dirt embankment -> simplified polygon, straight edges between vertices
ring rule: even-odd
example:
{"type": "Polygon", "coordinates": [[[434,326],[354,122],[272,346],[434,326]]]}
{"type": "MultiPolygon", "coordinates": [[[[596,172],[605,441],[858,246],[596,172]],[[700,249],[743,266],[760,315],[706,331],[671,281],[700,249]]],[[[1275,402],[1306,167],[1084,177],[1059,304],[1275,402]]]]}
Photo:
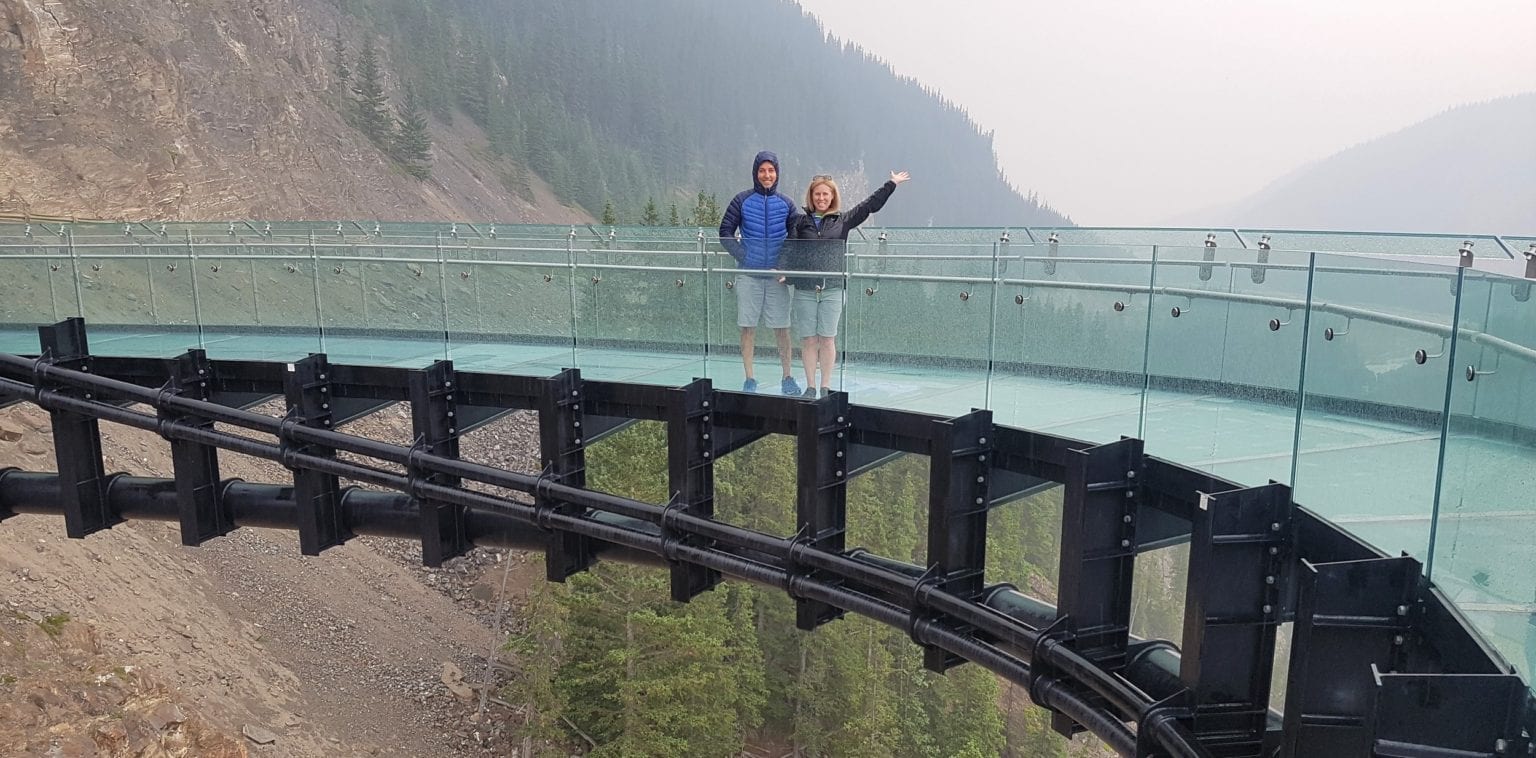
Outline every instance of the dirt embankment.
{"type": "MultiPolygon", "coordinates": [[[[543,579],[539,557],[479,550],[437,571],[419,567],[419,546],[402,541],[360,538],[313,558],[300,556],[294,532],[243,529],[198,548],[182,547],[174,523],[129,522],[82,540],[65,539],[62,518],[18,515],[0,525],[0,755],[261,755],[306,757],[360,755],[441,756],[514,754],[515,746],[501,732],[516,711],[493,703],[482,712],[477,689],[500,637],[519,622],[516,607],[525,588],[543,579]]],[[[47,413],[24,405],[0,411],[0,466],[54,470],[47,413]]],[[[537,456],[531,416],[518,414],[465,437],[464,457],[527,471],[537,456]]],[[[137,430],[102,424],[107,470],[169,477],[171,466],[165,441],[137,430]]],[[[253,481],[284,482],[287,471],[263,461],[223,454],[220,473],[253,481]]],[[[358,422],[354,431],[385,439],[402,439],[410,423],[398,406],[358,422]]]]}

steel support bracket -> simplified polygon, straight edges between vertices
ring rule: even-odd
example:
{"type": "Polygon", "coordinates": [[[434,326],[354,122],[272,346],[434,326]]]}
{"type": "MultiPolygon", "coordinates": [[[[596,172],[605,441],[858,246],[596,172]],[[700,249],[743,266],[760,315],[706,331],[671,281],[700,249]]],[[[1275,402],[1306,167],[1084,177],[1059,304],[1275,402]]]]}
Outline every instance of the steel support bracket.
{"type": "MultiPolygon", "coordinates": [[[[552,482],[574,487],[585,487],[585,431],[582,425],[584,397],[582,378],[578,369],[566,369],[559,374],[544,380],[537,404],[539,418],[542,476],[552,482]]],[[[576,507],[552,497],[541,486],[535,494],[535,506],[539,525],[547,530],[548,538],[545,555],[547,580],[560,582],[588,568],[595,560],[595,549],[590,538],[550,527],[548,515],[580,515],[576,507]]]]}
{"type": "MultiPolygon", "coordinates": [[[[672,545],[683,544],[696,547],[711,547],[714,541],[701,539],[673,529],[668,517],[678,512],[702,518],[712,518],[714,514],[714,393],[710,379],[696,379],[684,387],[667,390],[666,418],[670,503],[662,518],[661,526],[668,556],[673,552],[672,545]]],[[[684,561],[671,560],[670,565],[670,590],[673,601],[685,602],[717,585],[722,578],[719,571],[684,561]]]]}
{"type": "MultiPolygon", "coordinates": [[[[1124,437],[1116,442],[1070,452],[1064,462],[1065,474],[1061,543],[1058,617],[1063,619],[1063,636],[1071,648],[1107,671],[1118,672],[1124,667],[1128,641],[1136,544],[1136,523],[1144,464],[1143,441],[1124,437]]],[[[1081,728],[1059,712],[1053,715],[1052,728],[1068,737],[1081,728]]],[[[1099,699],[1084,693],[1092,702],[1099,699]]]]}
{"type": "MultiPolygon", "coordinates": [[[[60,496],[68,537],[78,539],[109,528],[123,519],[109,507],[106,492],[110,479],[104,470],[99,423],[95,417],[64,411],[50,411],[56,461],[60,479],[60,496]]],[[[89,373],[92,369],[84,320],[74,317],[53,325],[39,327],[41,363],[60,368],[89,373]]],[[[45,380],[38,376],[36,383],[39,388],[65,396],[91,400],[98,399],[92,391],[45,380]]]]}
{"type": "Polygon", "coordinates": [[[417,451],[441,457],[457,458],[459,454],[458,410],[456,400],[456,376],[451,361],[436,361],[427,368],[409,371],[407,386],[415,441],[407,474],[411,481],[411,493],[420,512],[423,565],[439,568],[446,560],[465,554],[472,546],[465,534],[465,506],[432,500],[421,496],[416,485],[421,482],[457,488],[460,477],[425,471],[414,462],[417,451]]]}
{"type": "Polygon", "coordinates": [[[337,457],[334,449],[297,440],[286,431],[292,425],[329,430],[333,426],[329,363],[324,353],[317,353],[288,364],[285,382],[285,395],[288,409],[280,439],[285,464],[293,471],[301,552],[305,555],[317,555],[325,549],[342,544],[352,536],[341,508],[341,494],[337,476],[292,465],[289,461],[289,451],[331,459],[337,457]]]}
{"type": "Polygon", "coordinates": [[[1298,597],[1284,715],[1283,758],[1331,755],[1369,755],[1373,744],[1366,722],[1376,690],[1375,670],[1395,673],[1408,657],[1408,646],[1412,644],[1411,620],[1424,584],[1419,561],[1405,556],[1316,564],[1301,560],[1298,581],[1298,597]]]}
{"type": "MultiPolygon", "coordinates": [[[[219,474],[218,449],[212,445],[172,438],[170,444],[176,486],[181,540],[184,546],[197,546],[209,539],[225,535],[236,528],[231,509],[223,501],[219,474]]],[[[202,349],[194,349],[166,362],[169,378],[165,391],[181,397],[203,401],[212,401],[213,366],[202,349]]],[[[207,430],[213,430],[213,421],[160,407],[157,412],[160,419],[207,430]]]]}
{"type": "MultiPolygon", "coordinates": [[[[937,589],[969,601],[976,601],[983,594],[987,521],[993,477],[993,449],[995,442],[991,410],[975,410],[969,414],[948,420],[933,422],[930,464],[928,516],[928,567],[937,589]]],[[[938,648],[924,647],[924,665],[932,671],[942,672],[962,662],[960,657],[938,648]]],[[[922,609],[915,606],[912,612],[917,615],[922,609]]]]}
{"type": "Polygon", "coordinates": [[[1193,515],[1183,631],[1180,678],[1191,694],[1191,730],[1215,756],[1261,756],[1267,725],[1269,691],[1277,628],[1282,618],[1282,600],[1291,577],[1294,508],[1288,486],[1272,483],[1265,486],[1211,494],[1202,493],[1193,515]]]}
{"type": "MultiPolygon", "coordinates": [[[[797,544],[837,553],[845,551],[847,470],[850,432],[848,395],[843,392],[834,392],[813,402],[796,402],[797,466],[797,544]]],[[[799,629],[810,630],[842,616],[844,611],[827,604],[796,596],[796,624],[799,629]]],[[[799,565],[792,548],[789,562],[791,570],[790,588],[793,595],[797,578],[815,576],[816,570],[799,565]]]]}
{"type": "Polygon", "coordinates": [[[1510,675],[1432,674],[1383,674],[1373,664],[1374,694],[1368,727],[1374,756],[1412,756],[1416,758],[1454,758],[1466,756],[1530,756],[1531,736],[1524,733],[1523,726],[1531,696],[1519,676],[1510,675]]]}

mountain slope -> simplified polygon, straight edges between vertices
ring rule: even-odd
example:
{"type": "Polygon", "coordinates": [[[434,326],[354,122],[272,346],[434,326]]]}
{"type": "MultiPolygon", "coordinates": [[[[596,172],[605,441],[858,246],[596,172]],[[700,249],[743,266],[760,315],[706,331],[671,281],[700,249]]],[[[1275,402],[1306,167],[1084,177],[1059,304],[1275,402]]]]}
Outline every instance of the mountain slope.
{"type": "Polygon", "coordinates": [[[1360,229],[1418,232],[1536,234],[1536,92],[1454,108],[1417,124],[1345,150],[1281,178],[1253,196],[1231,206],[1185,215],[1174,223],[1283,228],[1360,229]]]}
{"type": "Polygon", "coordinates": [[[751,184],[748,162],[759,149],[775,149],[783,160],[783,191],[798,196],[815,172],[838,175],[850,200],[869,192],[897,168],[916,177],[880,217],[883,224],[994,225],[1065,224],[1063,216],[1015,190],[998,170],[991,140],[962,109],[851,45],[832,38],[791,0],[722,5],[712,0],[660,0],[647,4],[569,0],[138,0],[0,0],[0,212],[134,219],[315,218],[489,219],[513,223],[590,220],[610,203],[631,223],[650,198],[688,213],[701,189],[723,201],[751,184]],[[390,136],[409,101],[425,112],[432,166],[399,162],[400,142],[390,136]]]}
{"type": "Polygon", "coordinates": [[[110,218],[494,218],[512,221],[572,221],[587,218],[585,212],[561,207],[546,189],[524,201],[495,178],[509,167],[480,156],[474,145],[487,141],[467,124],[437,132],[438,161],[433,179],[421,183],[407,176],[343,120],[328,92],[336,91],[322,30],[336,29],[339,17],[323,3],[298,0],[212,0],[198,3],[146,0],[127,4],[110,0],[0,0],[0,193],[0,211],[110,218]]]}

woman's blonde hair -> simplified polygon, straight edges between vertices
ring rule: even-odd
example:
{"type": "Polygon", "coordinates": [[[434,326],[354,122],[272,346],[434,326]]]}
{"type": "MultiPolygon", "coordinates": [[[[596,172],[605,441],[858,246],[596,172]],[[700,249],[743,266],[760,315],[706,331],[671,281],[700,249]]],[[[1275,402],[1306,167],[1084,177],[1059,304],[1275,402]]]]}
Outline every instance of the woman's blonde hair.
{"type": "Polygon", "coordinates": [[[807,209],[814,210],[812,195],[815,189],[820,185],[826,185],[832,191],[832,201],[829,207],[824,213],[834,213],[840,211],[840,194],[838,186],[834,179],[829,175],[815,175],[812,179],[807,191],[805,205],[807,209]]]}

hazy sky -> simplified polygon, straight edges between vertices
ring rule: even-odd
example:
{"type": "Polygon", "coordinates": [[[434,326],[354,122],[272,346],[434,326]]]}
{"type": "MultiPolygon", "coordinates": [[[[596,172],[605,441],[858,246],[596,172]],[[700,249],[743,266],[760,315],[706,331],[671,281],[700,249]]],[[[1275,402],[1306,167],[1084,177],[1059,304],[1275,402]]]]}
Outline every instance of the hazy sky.
{"type": "Polygon", "coordinates": [[[1163,224],[1171,216],[1242,198],[1293,169],[1458,105],[1536,89],[1536,0],[958,0],[948,3],[913,0],[800,0],[833,34],[853,41],[967,109],[983,129],[995,130],[1000,163],[1012,181],[1087,226],[1163,224]]]}

